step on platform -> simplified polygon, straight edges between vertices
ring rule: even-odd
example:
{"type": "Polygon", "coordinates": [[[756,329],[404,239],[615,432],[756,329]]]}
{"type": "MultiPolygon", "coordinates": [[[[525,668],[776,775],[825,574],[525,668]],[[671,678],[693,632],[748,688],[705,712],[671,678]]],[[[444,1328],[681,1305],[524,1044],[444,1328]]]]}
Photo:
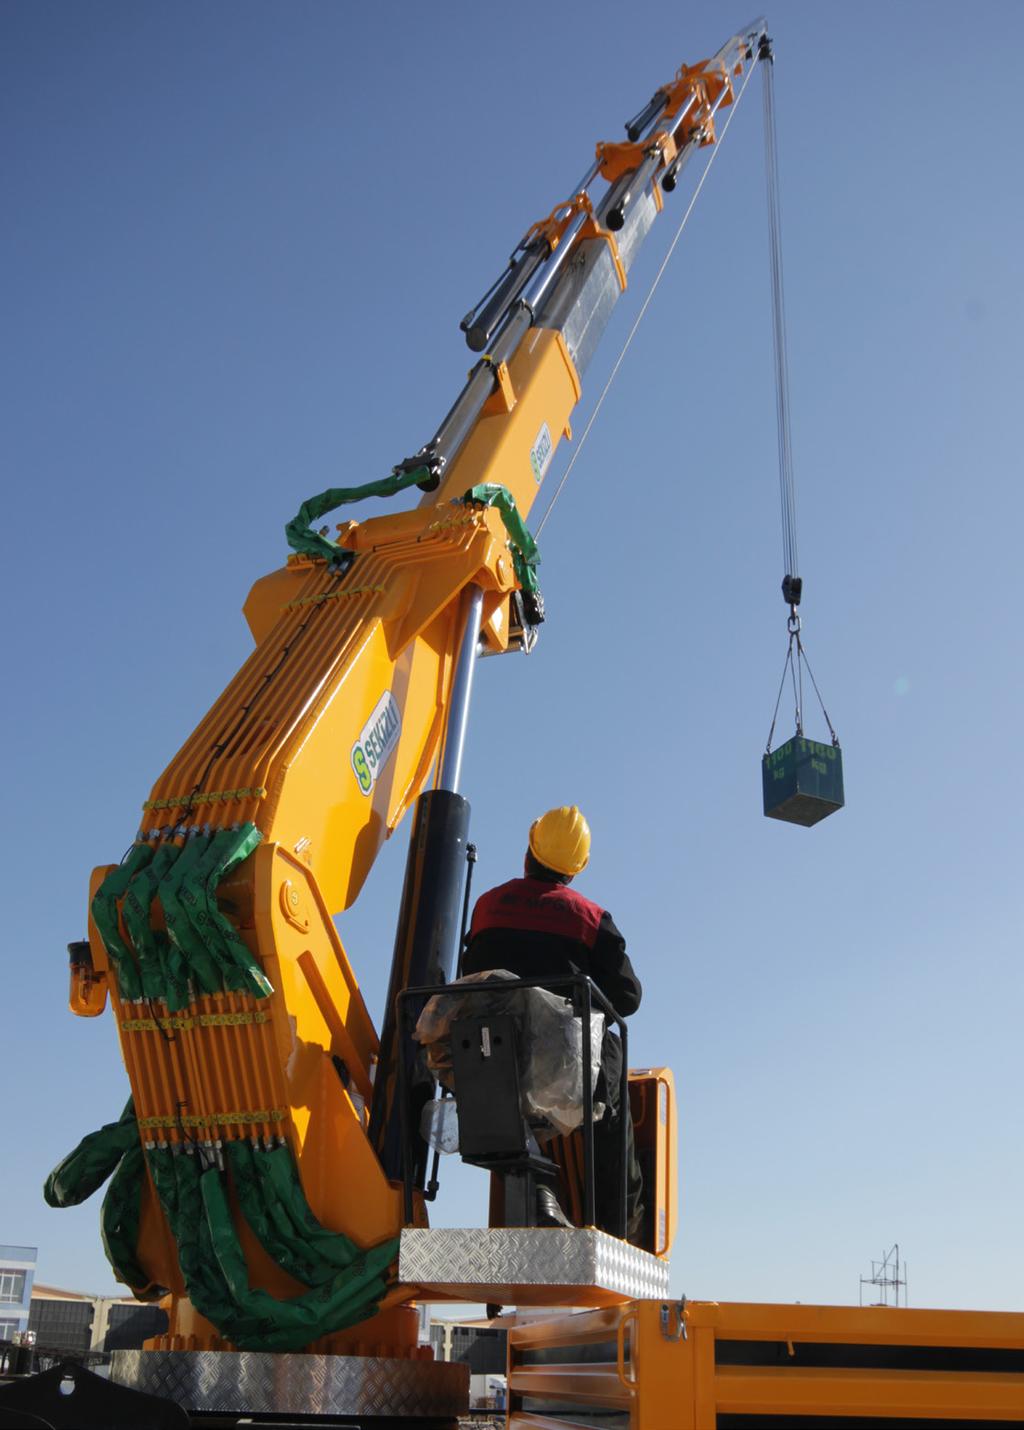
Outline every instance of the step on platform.
{"type": "Polygon", "coordinates": [[[401,1234],[398,1274],[400,1283],[417,1287],[417,1298],[516,1304],[599,1306],[636,1298],[664,1298],[668,1293],[669,1263],[614,1236],[594,1229],[530,1228],[405,1228],[401,1234]]]}

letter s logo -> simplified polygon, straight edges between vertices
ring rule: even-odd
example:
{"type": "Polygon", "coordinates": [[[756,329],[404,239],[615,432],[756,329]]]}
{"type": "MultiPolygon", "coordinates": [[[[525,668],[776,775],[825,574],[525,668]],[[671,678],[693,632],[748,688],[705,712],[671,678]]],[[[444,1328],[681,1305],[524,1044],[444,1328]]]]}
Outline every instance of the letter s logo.
{"type": "Polygon", "coordinates": [[[363,793],[369,793],[373,782],[371,773],[362,746],[357,744],[352,753],[352,765],[360,787],[363,793]]]}
{"type": "Polygon", "coordinates": [[[389,690],[385,690],[378,700],[351,748],[350,763],[362,796],[370,796],[377,780],[398,746],[401,730],[401,713],[394,696],[389,690]]]}

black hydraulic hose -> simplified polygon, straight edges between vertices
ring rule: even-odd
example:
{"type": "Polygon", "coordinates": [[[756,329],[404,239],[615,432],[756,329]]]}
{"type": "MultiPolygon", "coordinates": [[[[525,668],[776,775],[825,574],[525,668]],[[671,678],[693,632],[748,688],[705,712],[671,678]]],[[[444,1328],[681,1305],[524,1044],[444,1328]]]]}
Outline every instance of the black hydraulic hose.
{"type": "Polygon", "coordinates": [[[473,869],[477,859],[477,848],[475,844],[469,842],[466,849],[466,864],[467,864],[462,916],[462,930],[457,964],[456,977],[461,979],[464,959],[469,937],[470,905],[473,869]]]}

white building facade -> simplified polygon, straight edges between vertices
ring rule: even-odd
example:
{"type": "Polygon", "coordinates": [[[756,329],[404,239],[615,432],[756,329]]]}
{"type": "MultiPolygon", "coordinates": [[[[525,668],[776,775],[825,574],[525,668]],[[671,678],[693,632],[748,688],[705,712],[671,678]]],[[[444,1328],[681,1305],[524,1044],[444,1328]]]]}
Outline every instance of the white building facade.
{"type": "Polygon", "coordinates": [[[38,1253],[37,1248],[17,1245],[0,1244],[0,1340],[13,1340],[18,1333],[28,1329],[31,1297],[38,1253]]]}

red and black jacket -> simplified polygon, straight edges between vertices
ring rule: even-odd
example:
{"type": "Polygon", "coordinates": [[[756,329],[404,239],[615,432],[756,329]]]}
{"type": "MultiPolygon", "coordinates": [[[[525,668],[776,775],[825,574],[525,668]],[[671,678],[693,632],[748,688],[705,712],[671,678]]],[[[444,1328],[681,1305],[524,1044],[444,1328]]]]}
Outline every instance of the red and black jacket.
{"type": "Polygon", "coordinates": [[[463,974],[504,968],[520,977],[564,976],[579,973],[589,976],[623,1018],[638,1009],[643,991],[626,952],[625,940],[607,911],[562,883],[533,877],[516,878],[485,893],[476,903],[471,924],[468,947],[463,960],[463,974]]]}

